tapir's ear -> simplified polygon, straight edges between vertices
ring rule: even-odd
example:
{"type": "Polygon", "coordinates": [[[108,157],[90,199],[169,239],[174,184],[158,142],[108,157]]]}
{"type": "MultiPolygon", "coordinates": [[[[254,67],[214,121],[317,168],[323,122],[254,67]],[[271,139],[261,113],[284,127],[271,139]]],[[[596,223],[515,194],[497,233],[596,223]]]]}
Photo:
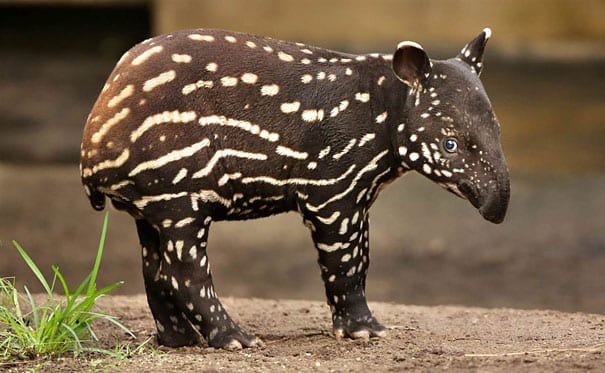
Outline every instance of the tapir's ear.
{"type": "Polygon", "coordinates": [[[470,66],[472,71],[479,75],[480,75],[483,65],[482,60],[485,46],[487,42],[491,35],[491,28],[485,28],[477,37],[470,42],[462,49],[457,58],[465,62],[470,66]]]}
{"type": "Polygon", "coordinates": [[[411,41],[402,41],[398,46],[393,58],[393,69],[397,77],[403,82],[414,89],[417,89],[430,75],[432,70],[430,61],[426,53],[419,44],[411,41]]]}

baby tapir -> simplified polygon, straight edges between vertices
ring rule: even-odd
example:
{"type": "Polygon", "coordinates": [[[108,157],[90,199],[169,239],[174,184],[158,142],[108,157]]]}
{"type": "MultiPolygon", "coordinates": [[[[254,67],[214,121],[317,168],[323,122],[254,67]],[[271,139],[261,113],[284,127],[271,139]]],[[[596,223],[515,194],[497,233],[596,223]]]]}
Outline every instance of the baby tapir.
{"type": "Polygon", "coordinates": [[[172,33],[146,40],[125,53],[109,77],[86,123],[81,152],[81,170],[83,185],[94,209],[102,210],[107,196],[117,208],[128,212],[135,220],[142,249],[143,271],[148,301],[157,327],[159,342],[170,347],[198,344],[200,333],[211,346],[233,349],[253,346],[260,341],[242,330],[227,313],[216,295],[206,251],[211,221],[249,219],[298,210],[310,231],[319,255],[319,262],[336,337],[366,338],[385,335],[385,328],[373,317],[367,305],[364,290],[369,263],[368,210],[382,188],[397,177],[413,169],[474,205],[485,219],[498,224],[504,219],[509,199],[509,177],[500,142],[500,127],[480,80],[483,50],[492,31],[485,29],[454,58],[443,61],[431,60],[419,44],[409,41],[400,42],[394,54],[351,55],[300,44],[234,32],[200,29],[172,33]]]}

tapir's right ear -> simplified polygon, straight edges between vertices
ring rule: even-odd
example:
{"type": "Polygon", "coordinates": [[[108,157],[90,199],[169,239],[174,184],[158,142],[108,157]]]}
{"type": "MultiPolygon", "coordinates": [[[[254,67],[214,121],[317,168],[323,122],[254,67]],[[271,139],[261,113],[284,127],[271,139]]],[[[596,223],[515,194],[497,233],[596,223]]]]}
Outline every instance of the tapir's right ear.
{"type": "Polygon", "coordinates": [[[430,61],[427,54],[419,44],[411,41],[402,41],[398,46],[393,58],[393,69],[397,77],[408,86],[415,90],[430,76],[432,70],[430,61]]]}

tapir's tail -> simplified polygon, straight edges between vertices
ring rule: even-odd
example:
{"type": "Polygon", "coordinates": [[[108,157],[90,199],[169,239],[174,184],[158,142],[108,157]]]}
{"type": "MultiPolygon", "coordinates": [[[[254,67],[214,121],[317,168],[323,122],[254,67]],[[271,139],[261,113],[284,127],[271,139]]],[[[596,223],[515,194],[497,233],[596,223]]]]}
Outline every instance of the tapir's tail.
{"type": "Polygon", "coordinates": [[[98,211],[102,211],[105,207],[105,195],[102,193],[95,190],[91,190],[91,192],[89,196],[89,200],[93,208],[98,211]]]}
{"type": "Polygon", "coordinates": [[[83,173],[82,176],[82,182],[84,189],[92,207],[98,211],[102,211],[105,207],[105,194],[97,190],[95,186],[90,177],[86,177],[83,173]]]}

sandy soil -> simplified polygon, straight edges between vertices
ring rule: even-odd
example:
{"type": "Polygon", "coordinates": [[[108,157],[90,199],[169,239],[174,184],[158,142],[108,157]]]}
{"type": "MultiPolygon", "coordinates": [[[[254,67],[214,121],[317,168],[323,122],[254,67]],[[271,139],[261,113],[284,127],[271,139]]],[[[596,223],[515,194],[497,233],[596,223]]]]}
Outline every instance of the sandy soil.
{"type": "MultiPolygon", "coordinates": [[[[470,308],[447,306],[426,307],[379,303],[369,304],[375,314],[390,330],[386,338],[367,341],[335,340],[330,332],[329,310],[325,304],[315,301],[268,300],[233,298],[225,298],[224,303],[241,325],[265,341],[264,347],[231,352],[209,348],[203,343],[198,347],[167,349],[152,342],[138,354],[127,360],[64,357],[56,360],[20,362],[0,365],[0,369],[12,372],[23,371],[37,366],[39,371],[68,372],[97,369],[104,371],[157,371],[168,372],[229,371],[398,371],[404,370],[431,371],[451,370],[508,371],[597,371],[605,368],[605,316],[592,314],[526,310],[470,308]]],[[[154,333],[153,322],[143,295],[107,297],[100,301],[100,307],[105,311],[119,316],[126,325],[136,332],[137,339],[133,344],[141,343],[154,333]]],[[[130,341],[128,337],[116,328],[105,325],[97,325],[102,346],[110,348],[118,341],[130,341]]]]}

